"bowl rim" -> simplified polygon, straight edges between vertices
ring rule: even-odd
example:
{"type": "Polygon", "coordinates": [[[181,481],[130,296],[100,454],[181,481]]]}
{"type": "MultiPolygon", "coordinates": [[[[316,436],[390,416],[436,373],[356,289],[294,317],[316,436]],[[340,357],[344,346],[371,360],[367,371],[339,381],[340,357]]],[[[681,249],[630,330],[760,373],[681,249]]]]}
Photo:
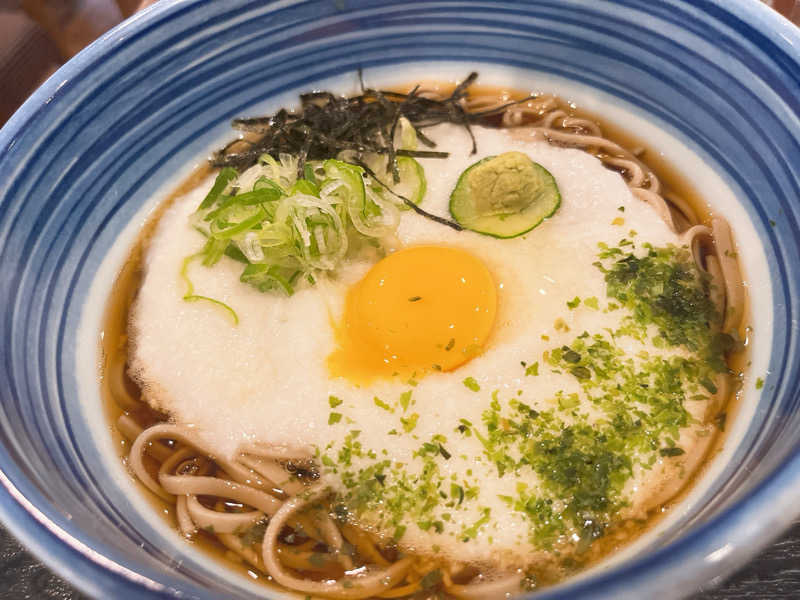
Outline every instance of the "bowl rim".
{"type": "MultiPolygon", "coordinates": [[[[799,442],[784,461],[753,487],[750,493],[683,537],[641,558],[632,558],[608,570],[543,590],[536,598],[567,598],[629,597],[630,592],[644,591],[652,574],[673,580],[672,594],[677,597],[697,590],[703,583],[718,584],[776,538],[800,516],[800,446],[799,442]],[[736,531],[736,545],[729,541],[730,533],[736,531]]],[[[173,575],[163,576],[156,580],[129,568],[83,542],[77,532],[70,533],[70,522],[42,497],[33,500],[15,485],[8,473],[17,470],[4,447],[0,446],[0,523],[48,567],[84,593],[94,597],[185,597],[186,582],[173,575]]],[[[57,94],[60,87],[75,78],[125,38],[136,34],[156,23],[178,15],[180,9],[198,6],[204,0],[161,0],[132,16],[90,44],[50,76],[26,101],[0,130],[0,153],[10,148],[18,135],[57,94]]],[[[800,67],[800,28],[758,0],[705,0],[704,4],[690,2],[696,10],[726,14],[737,22],[736,33],[745,36],[751,30],[768,39],[800,67]]],[[[203,596],[203,590],[189,582],[190,594],[203,596]]],[[[20,473],[14,473],[22,480],[28,480],[20,473]]],[[[716,21],[720,16],[708,15],[716,21]]]]}

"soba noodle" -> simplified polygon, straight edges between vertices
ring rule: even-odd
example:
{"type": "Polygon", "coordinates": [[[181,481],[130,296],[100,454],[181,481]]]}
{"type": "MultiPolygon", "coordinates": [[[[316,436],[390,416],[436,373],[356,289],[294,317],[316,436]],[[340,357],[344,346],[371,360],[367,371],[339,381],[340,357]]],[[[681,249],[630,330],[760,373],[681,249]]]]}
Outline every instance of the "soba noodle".
{"type": "MultiPolygon", "coordinates": [[[[124,349],[112,356],[105,373],[114,399],[123,411],[116,424],[120,434],[132,442],[127,462],[136,478],[153,494],[175,507],[177,528],[189,538],[201,530],[211,535],[240,560],[288,589],[316,596],[347,599],[374,597],[390,598],[411,596],[437,583],[450,597],[470,599],[500,597],[518,592],[525,576],[523,572],[483,573],[473,565],[454,563],[432,567],[429,560],[400,554],[396,548],[373,533],[333,519],[330,492],[318,482],[312,450],[255,444],[243,449],[235,460],[220,459],[186,427],[165,422],[165,417],[148,409],[126,379],[124,349]]],[[[745,299],[730,228],[724,219],[716,215],[708,225],[700,222],[690,203],[663,189],[656,174],[636,154],[605,137],[596,122],[574,116],[557,97],[545,95],[508,107],[500,116],[500,127],[515,128],[555,145],[584,150],[599,158],[607,167],[621,173],[635,197],[653,206],[657,213],[691,250],[698,268],[710,275],[712,299],[723,317],[722,332],[736,332],[743,318],[745,299]]],[[[491,112],[508,103],[509,97],[488,93],[466,97],[465,108],[472,113],[491,112]]],[[[720,374],[715,382],[717,391],[705,414],[708,422],[725,404],[733,387],[728,374],[720,374]]],[[[674,498],[685,484],[686,479],[672,478],[655,491],[647,507],[653,510],[674,498]]],[[[689,474],[700,467],[715,436],[709,435],[692,449],[684,465],[689,474]]],[[[433,98],[440,96],[432,90],[419,94],[433,98]]]]}

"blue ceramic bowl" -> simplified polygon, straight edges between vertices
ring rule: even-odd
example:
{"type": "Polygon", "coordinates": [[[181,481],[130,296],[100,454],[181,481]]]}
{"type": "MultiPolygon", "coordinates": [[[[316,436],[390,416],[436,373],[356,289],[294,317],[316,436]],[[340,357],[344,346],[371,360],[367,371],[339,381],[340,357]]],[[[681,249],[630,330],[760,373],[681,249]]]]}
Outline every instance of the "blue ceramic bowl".
{"type": "Polygon", "coordinates": [[[292,101],[295,91],[321,84],[352,89],[357,67],[375,82],[462,76],[476,68],[484,79],[531,89],[554,88],[649,138],[699,189],[713,207],[733,220],[753,301],[752,365],[726,448],[684,504],[650,537],[605,567],[541,593],[542,598],[628,598],[680,596],[727,575],[769,542],[800,513],[800,366],[798,324],[800,278],[800,32],[756,0],[466,1],[223,1],[185,0],[159,3],[105,35],[52,76],[2,129],[0,144],[0,519],[45,562],[90,595],[102,598],[244,598],[255,589],[197,553],[164,527],[126,477],[113,451],[97,388],[98,339],[103,303],[139,227],[159,195],[226,137],[229,119],[292,101]],[[756,375],[767,379],[762,391],[753,386],[756,375]]]}

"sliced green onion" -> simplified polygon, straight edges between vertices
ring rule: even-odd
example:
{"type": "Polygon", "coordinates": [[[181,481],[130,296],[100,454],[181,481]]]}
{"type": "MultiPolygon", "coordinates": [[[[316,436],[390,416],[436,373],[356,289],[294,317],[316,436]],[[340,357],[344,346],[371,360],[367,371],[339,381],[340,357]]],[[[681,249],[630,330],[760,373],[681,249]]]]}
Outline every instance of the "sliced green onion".
{"type": "Polygon", "coordinates": [[[201,301],[205,301],[222,308],[232,317],[235,325],[239,325],[239,319],[237,314],[230,306],[223,302],[206,296],[200,295],[194,293],[194,286],[188,275],[188,268],[190,263],[195,260],[204,256],[203,252],[188,256],[183,260],[180,272],[181,277],[187,285],[187,290],[182,299],[188,302],[201,301]]]}
{"type": "MultiPolygon", "coordinates": [[[[291,296],[294,292],[290,279],[285,277],[280,273],[280,269],[277,265],[255,264],[250,264],[245,267],[240,277],[240,281],[253,285],[262,291],[267,291],[273,289],[276,285],[280,286],[287,295],[291,296]]],[[[290,275],[290,278],[294,277],[297,273],[290,275]]]]}
{"type": "Polygon", "coordinates": [[[315,182],[303,179],[295,182],[295,183],[289,191],[289,195],[298,194],[304,194],[319,197],[320,191],[318,186],[315,182]]]}
{"type": "Polygon", "coordinates": [[[224,309],[231,316],[233,320],[235,325],[239,325],[239,319],[237,314],[230,306],[223,302],[212,298],[200,295],[192,295],[190,296],[184,296],[183,299],[185,301],[205,301],[211,303],[224,309]]]}
{"type": "Polygon", "coordinates": [[[412,151],[417,150],[417,134],[416,130],[409,120],[405,117],[400,117],[395,130],[394,141],[394,145],[396,149],[408,150],[412,151]]]}
{"type": "Polygon", "coordinates": [[[205,266],[212,266],[218,262],[225,253],[229,245],[229,241],[221,239],[209,238],[200,254],[202,257],[202,264],[205,266]]]}
{"type": "MultiPolygon", "coordinates": [[[[206,266],[212,266],[226,256],[245,264],[239,280],[265,292],[276,291],[290,295],[294,293],[296,282],[314,285],[319,274],[335,270],[351,249],[353,254],[375,245],[375,239],[392,232],[399,218],[396,202],[388,202],[365,184],[366,173],[362,167],[340,160],[311,161],[305,164],[301,178],[297,178],[297,158],[283,154],[278,158],[263,155],[257,164],[236,177],[234,169],[226,169],[218,176],[213,188],[196,212],[190,218],[191,225],[206,237],[205,246],[186,261],[198,259],[206,266]]],[[[181,270],[188,287],[187,297],[196,296],[186,273],[187,262],[181,270]]],[[[401,164],[417,164],[411,159],[402,159],[401,164]]]]}
{"type": "Polygon", "coordinates": [[[219,173],[211,189],[199,206],[200,210],[208,208],[213,205],[224,191],[230,182],[235,179],[238,175],[237,171],[231,167],[224,167],[219,173]]]}
{"type": "Polygon", "coordinates": [[[247,231],[263,221],[266,217],[266,211],[259,209],[256,213],[240,222],[224,229],[212,232],[213,237],[220,240],[226,239],[230,239],[239,234],[247,231]]]}
{"type": "Polygon", "coordinates": [[[342,203],[360,213],[365,219],[378,213],[380,209],[373,203],[368,203],[365,191],[363,178],[364,168],[335,159],[329,159],[323,162],[323,168],[327,178],[321,187],[325,187],[338,183],[336,187],[332,189],[333,193],[342,203]]]}
{"type": "Polygon", "coordinates": [[[314,167],[309,163],[304,164],[304,179],[314,184],[318,189],[319,183],[317,179],[314,171],[314,167]]]}

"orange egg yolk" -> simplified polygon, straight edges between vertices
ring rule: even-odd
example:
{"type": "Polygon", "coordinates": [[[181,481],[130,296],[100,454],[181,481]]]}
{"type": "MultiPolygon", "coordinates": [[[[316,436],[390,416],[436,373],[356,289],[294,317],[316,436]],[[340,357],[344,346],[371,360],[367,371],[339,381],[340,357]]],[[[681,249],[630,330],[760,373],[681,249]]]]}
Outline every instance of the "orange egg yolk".
{"type": "Polygon", "coordinates": [[[493,326],[497,305],[496,285],[484,263],[472,254],[458,248],[435,246],[417,246],[400,250],[376,263],[366,275],[348,291],[342,321],[335,328],[337,349],[329,355],[327,362],[331,375],[342,377],[359,384],[379,378],[420,376],[432,371],[451,371],[482,352],[493,326]]]}

